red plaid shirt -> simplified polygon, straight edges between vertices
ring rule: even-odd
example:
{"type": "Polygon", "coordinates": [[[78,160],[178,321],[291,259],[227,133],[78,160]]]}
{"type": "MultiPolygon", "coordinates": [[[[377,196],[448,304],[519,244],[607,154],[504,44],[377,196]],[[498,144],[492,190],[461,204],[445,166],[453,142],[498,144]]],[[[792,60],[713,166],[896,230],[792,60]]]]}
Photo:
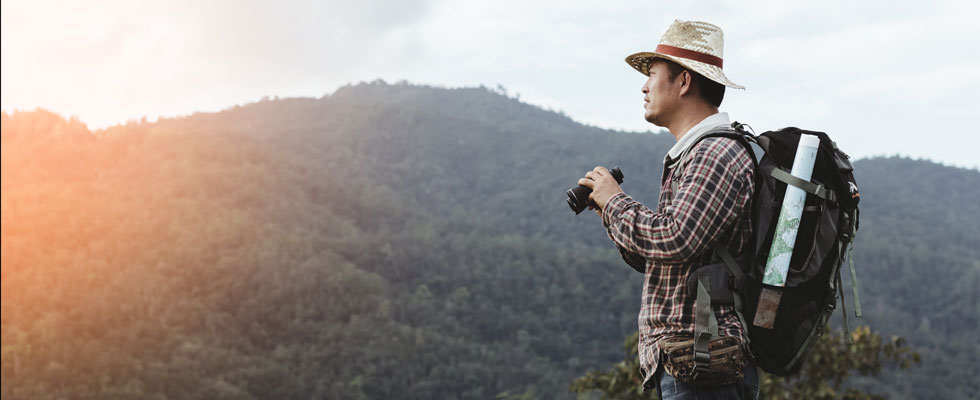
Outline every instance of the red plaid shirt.
{"type": "MultiPolygon", "coordinates": [[[[627,263],[645,272],[641,308],[638,319],[640,335],[638,345],[639,361],[645,388],[657,369],[660,360],[659,339],[675,336],[693,336],[696,288],[686,287],[687,278],[692,269],[711,261],[713,244],[720,242],[727,243],[728,250],[735,256],[748,247],[751,234],[751,202],[754,186],[753,163],[748,152],[736,141],[728,138],[708,138],[695,145],[682,163],[673,169],[665,169],[656,213],[624,193],[618,193],[609,200],[602,212],[602,219],[610,237],[616,244],[627,263]],[[676,194],[670,181],[677,181],[676,194]]],[[[731,306],[713,305],[719,328],[719,335],[744,338],[737,315],[731,306]]]]}

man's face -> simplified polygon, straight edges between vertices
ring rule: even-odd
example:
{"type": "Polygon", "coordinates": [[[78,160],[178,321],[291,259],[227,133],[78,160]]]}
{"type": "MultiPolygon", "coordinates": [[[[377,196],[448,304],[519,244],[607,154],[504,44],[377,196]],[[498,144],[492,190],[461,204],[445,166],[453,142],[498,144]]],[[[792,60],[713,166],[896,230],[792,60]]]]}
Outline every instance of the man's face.
{"type": "Polygon", "coordinates": [[[666,62],[659,60],[654,60],[650,62],[648,79],[642,87],[642,91],[644,95],[644,101],[645,119],[652,124],[663,127],[671,118],[674,112],[679,96],[679,85],[674,83],[679,80],[679,76],[672,81],[669,76],[669,71],[666,62]]]}

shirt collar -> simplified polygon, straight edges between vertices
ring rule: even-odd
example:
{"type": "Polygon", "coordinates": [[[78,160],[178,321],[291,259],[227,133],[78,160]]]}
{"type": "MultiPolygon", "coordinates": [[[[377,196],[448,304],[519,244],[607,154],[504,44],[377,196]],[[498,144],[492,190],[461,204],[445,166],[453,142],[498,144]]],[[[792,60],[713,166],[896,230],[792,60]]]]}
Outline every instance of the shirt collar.
{"type": "Polygon", "coordinates": [[[709,132],[714,128],[721,126],[727,126],[731,124],[727,112],[720,112],[707,117],[693,127],[680,138],[668,152],[665,158],[665,164],[669,160],[674,160],[695,143],[697,139],[709,132]]]}

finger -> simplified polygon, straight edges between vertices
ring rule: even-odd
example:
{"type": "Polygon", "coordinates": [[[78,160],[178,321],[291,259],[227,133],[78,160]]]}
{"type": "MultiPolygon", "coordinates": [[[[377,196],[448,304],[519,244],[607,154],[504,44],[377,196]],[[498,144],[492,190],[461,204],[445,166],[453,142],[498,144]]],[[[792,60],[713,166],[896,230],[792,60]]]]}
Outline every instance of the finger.
{"type": "Polygon", "coordinates": [[[597,174],[601,176],[607,175],[608,171],[605,167],[600,166],[596,166],[593,171],[597,174]]]}
{"type": "Polygon", "coordinates": [[[583,178],[582,178],[578,180],[578,184],[589,188],[592,189],[594,188],[595,181],[591,179],[583,178]]]}

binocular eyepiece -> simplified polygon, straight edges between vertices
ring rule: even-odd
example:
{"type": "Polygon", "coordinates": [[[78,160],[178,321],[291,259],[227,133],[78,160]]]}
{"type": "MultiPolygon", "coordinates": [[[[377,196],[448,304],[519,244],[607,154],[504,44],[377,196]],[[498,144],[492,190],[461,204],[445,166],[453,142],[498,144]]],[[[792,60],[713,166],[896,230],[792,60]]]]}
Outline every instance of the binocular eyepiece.
{"type": "MultiPolygon", "coordinates": [[[[569,206],[576,215],[580,213],[590,205],[595,206],[594,202],[590,201],[589,199],[592,189],[582,185],[566,190],[567,198],[567,202],[569,206]]],[[[621,185],[623,181],[623,175],[618,166],[609,170],[615,180],[621,185]]]]}

